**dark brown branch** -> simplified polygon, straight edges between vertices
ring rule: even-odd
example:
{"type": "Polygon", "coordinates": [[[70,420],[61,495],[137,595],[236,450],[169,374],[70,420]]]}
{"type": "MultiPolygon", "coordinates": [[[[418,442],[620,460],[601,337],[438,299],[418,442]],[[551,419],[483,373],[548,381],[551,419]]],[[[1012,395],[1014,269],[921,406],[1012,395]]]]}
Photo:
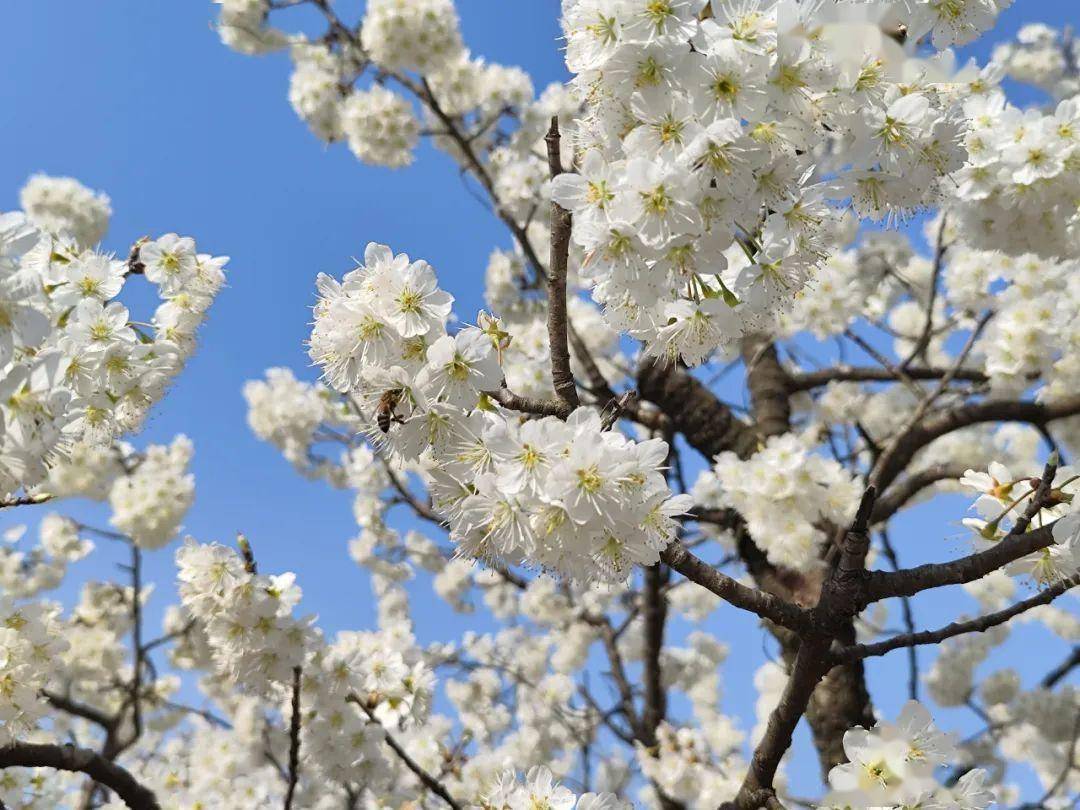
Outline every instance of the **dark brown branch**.
{"type": "Polygon", "coordinates": [[[161,810],[153,792],[139,783],[127,770],[93,751],[68,745],[16,743],[0,747],[0,769],[11,767],[42,767],[85,774],[96,783],[110,789],[133,810],[161,810]]]}
{"type": "Polygon", "coordinates": [[[938,229],[936,240],[932,273],[925,312],[925,319],[923,328],[908,357],[901,363],[900,368],[906,371],[907,367],[913,362],[915,358],[925,354],[933,335],[933,326],[934,312],[940,280],[944,265],[944,257],[948,246],[945,239],[947,215],[943,214],[938,229]]]}
{"type": "Polygon", "coordinates": [[[735,606],[753,613],[778,625],[797,632],[809,629],[809,618],[806,612],[794,604],[772,594],[745,586],[701,560],[689,551],[678,541],[673,541],[661,555],[662,560],[674,570],[735,606]]]}
{"type": "Polygon", "coordinates": [[[789,399],[790,383],[786,370],[781,365],[775,345],[763,336],[750,336],[743,341],[742,354],[747,370],[746,380],[750,395],[757,432],[763,438],[785,434],[790,428],[791,409],[789,399]]]}
{"type": "Polygon", "coordinates": [[[347,700],[359,706],[373,723],[383,729],[385,741],[409,771],[413,773],[428,790],[440,798],[453,810],[462,810],[462,806],[456,801],[442,784],[418,764],[405,750],[385,727],[378,721],[370,707],[356,695],[349,695],[347,700]]]}
{"type": "Polygon", "coordinates": [[[684,435],[688,443],[711,462],[721,452],[732,450],[742,457],[749,457],[757,448],[758,438],[752,427],[741,421],[700,382],[685,370],[673,364],[653,359],[644,361],[638,369],[637,382],[638,390],[643,398],[654,403],[669,419],[672,429],[684,435]]]}
{"type": "Polygon", "coordinates": [[[962,367],[993,313],[989,310],[978,321],[954,362],[932,391],[923,396],[901,430],[891,439],[886,450],[876,458],[869,479],[871,483],[879,483],[881,470],[891,464],[891,458],[905,442],[911,433],[917,429],[932,406],[946,391],[960,367],[962,367]]]}
{"type": "MultiPolygon", "coordinates": [[[[572,409],[580,404],[571,368],[567,333],[568,321],[566,293],[569,249],[572,222],[570,212],[553,201],[551,205],[549,273],[547,278],[548,294],[548,337],[550,353],[552,381],[556,396],[572,409]]],[[[554,178],[563,172],[561,158],[558,116],[552,116],[550,127],[545,137],[547,147],[550,175],[554,178]]]]}
{"type": "Polygon", "coordinates": [[[1080,645],[1075,645],[1068,657],[1052,670],[1046,674],[1040,682],[1041,687],[1049,689],[1053,687],[1064,678],[1075,668],[1080,665],[1080,645]]]}
{"type": "Polygon", "coordinates": [[[539,416],[555,416],[561,419],[565,419],[573,409],[567,402],[559,399],[543,399],[519,395],[504,387],[497,390],[483,392],[490,398],[503,407],[508,409],[539,416]]]}
{"type": "Polygon", "coordinates": [[[302,668],[298,666],[293,668],[293,675],[289,737],[290,742],[289,749],[287,789],[284,801],[284,810],[291,810],[299,777],[299,763],[301,712],[300,700],[301,694],[301,680],[302,668]]]}
{"type": "MultiPolygon", "coordinates": [[[[791,372],[789,378],[789,389],[792,393],[814,389],[835,381],[866,382],[899,382],[897,376],[888,369],[874,366],[859,366],[842,365],[834,367],[805,372],[791,372]]],[[[904,370],[904,374],[911,380],[938,380],[945,376],[947,369],[931,367],[910,367],[904,370]]],[[[975,369],[958,369],[954,376],[954,380],[983,383],[988,380],[985,373],[975,369]]]]}
{"type": "Polygon", "coordinates": [[[666,691],[662,683],[661,656],[667,612],[667,599],[663,591],[670,574],[665,566],[658,564],[644,569],[643,609],[644,631],[644,708],[642,714],[642,742],[647,748],[656,745],[656,731],[661,722],[666,719],[667,707],[666,691]]]}
{"type": "Polygon", "coordinates": [[[116,717],[110,716],[101,710],[87,704],[82,703],[71,698],[45,689],[41,695],[53,708],[89,721],[97,725],[107,732],[114,731],[118,721],[116,717]]]}
{"type": "Polygon", "coordinates": [[[965,427],[981,423],[1014,421],[1044,426],[1054,420],[1080,414],[1080,395],[1074,395],[1046,403],[1012,400],[987,400],[934,412],[909,432],[878,470],[876,483],[882,488],[886,487],[905,469],[916,454],[937,438],[965,427]]]}
{"type": "Polygon", "coordinates": [[[886,521],[927,488],[942,481],[957,480],[962,477],[968,468],[966,465],[946,464],[936,464],[908,475],[897,482],[880,497],[875,506],[871,521],[872,524],[878,524],[886,521]]]}
{"type": "Polygon", "coordinates": [[[895,572],[871,572],[866,584],[866,596],[870,602],[891,597],[910,596],[925,590],[950,585],[967,583],[979,579],[1012,562],[1055,543],[1052,532],[1054,524],[1049,524],[1026,533],[1007,536],[990,548],[959,559],[943,563],[931,563],[895,572]]]}
{"type": "Polygon", "coordinates": [[[606,616],[600,617],[586,614],[581,617],[583,621],[598,628],[608,661],[610,669],[609,673],[619,694],[619,711],[626,719],[631,729],[631,740],[642,738],[641,721],[635,709],[633,689],[626,672],[622,657],[617,645],[617,634],[606,616]]]}
{"type": "MultiPolygon", "coordinates": [[[[775,797],[773,780],[781,758],[790,747],[795,727],[805,714],[810,721],[811,700],[819,702],[816,732],[828,730],[828,725],[821,722],[820,710],[833,696],[832,686],[821,682],[837,662],[829,653],[830,640],[834,638],[854,639],[853,617],[862,609],[857,596],[860,584],[865,576],[864,563],[869,544],[868,524],[874,503],[875,491],[871,485],[864,493],[852,524],[837,540],[840,552],[837,563],[822,584],[818,601],[811,613],[812,621],[810,629],[799,637],[788,681],[778,704],[769,718],[765,733],[754,752],[749,770],[731,807],[743,810],[770,806],[775,797]]],[[[839,684],[844,692],[834,698],[863,708],[865,717],[872,718],[861,669],[842,668],[846,674],[839,684]]],[[[820,741],[831,746],[833,734],[820,741]]],[[[826,747],[822,760],[831,758],[832,754],[826,747]]]]}
{"type": "Polygon", "coordinates": [[[862,644],[844,648],[835,654],[841,659],[863,658],[883,655],[896,649],[918,645],[935,644],[958,635],[982,632],[1002,624],[1019,615],[1035,607],[1048,604],[1056,598],[1080,583],[1080,576],[1074,576],[1060,581],[1048,587],[1035,596],[1019,602],[1005,609],[970,620],[951,623],[936,630],[901,634],[874,644],[862,644]]]}
{"type": "MultiPolygon", "coordinates": [[[[919,671],[918,652],[916,646],[908,648],[908,665],[909,673],[908,684],[909,698],[913,700],[919,700],[919,671]]],[[[883,528],[880,533],[884,553],[894,571],[901,569],[898,557],[887,530],[883,528]]],[[[901,604],[902,616],[906,633],[915,633],[915,620],[910,597],[901,597],[901,604]]]]}
{"type": "Polygon", "coordinates": [[[132,681],[130,687],[130,700],[132,711],[132,725],[131,744],[141,736],[143,728],[141,702],[142,673],[145,651],[142,640],[141,578],[142,568],[141,551],[133,541],[131,545],[132,559],[131,565],[132,585],[132,648],[133,664],[132,681]]]}
{"type": "MultiPolygon", "coordinates": [[[[741,458],[748,458],[759,448],[760,435],[755,427],[740,420],[708,388],[677,365],[646,361],[638,368],[638,388],[643,396],[657,405],[669,418],[673,430],[682,433],[687,442],[710,461],[723,451],[733,451],[741,458]]],[[[808,716],[824,773],[844,759],[842,740],[845,731],[853,725],[873,720],[873,715],[861,662],[833,668],[812,699],[808,716]]],[[[738,515],[730,511],[725,514],[702,513],[701,519],[721,518],[718,523],[734,533],[739,555],[761,590],[782,603],[813,605],[820,590],[820,574],[805,574],[772,565],[750,535],[738,515]]],[[[765,405],[767,387],[774,396],[787,398],[787,392],[778,384],[782,370],[772,369],[764,374],[756,373],[750,381],[758,385],[758,404],[765,405]]],[[[769,628],[780,643],[784,658],[790,667],[794,662],[801,633],[773,623],[769,628]]],[[[772,351],[758,357],[750,356],[750,364],[757,363],[755,371],[779,361],[772,351]]],[[[786,406],[782,403],[768,409],[775,416],[782,415],[786,406]]],[[[854,626],[847,631],[854,642],[854,626]]],[[[706,566],[703,574],[713,570],[706,566]]]]}
{"type": "Polygon", "coordinates": [[[808,638],[803,640],[796,655],[793,667],[778,704],[769,718],[764,736],[755,750],[748,773],[734,801],[722,806],[725,810],[749,810],[768,806],[770,796],[774,796],[772,785],[780,760],[791,745],[793,733],[799,721],[806,712],[814,690],[831,665],[827,652],[827,643],[819,639],[808,638]]]}

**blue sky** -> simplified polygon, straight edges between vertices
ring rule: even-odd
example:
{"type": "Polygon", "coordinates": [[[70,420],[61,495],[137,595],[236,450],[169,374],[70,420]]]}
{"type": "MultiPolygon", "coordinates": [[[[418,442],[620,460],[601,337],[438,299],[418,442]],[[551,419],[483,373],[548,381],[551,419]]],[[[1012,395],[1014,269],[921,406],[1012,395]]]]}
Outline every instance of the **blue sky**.
{"type": "MultiPolygon", "coordinates": [[[[256,440],[246,427],[241,385],[271,365],[291,366],[300,377],[314,378],[304,351],[316,272],[340,275],[372,239],[431,262],[466,318],[479,308],[484,267],[491,248],[511,245],[507,233],[465,189],[450,159],[425,146],[410,169],[394,171],[363,166],[342,146],[325,147],[309,134],[287,103],[288,59],[281,55],[250,59],[223,48],[212,29],[213,7],[209,2],[35,0],[0,4],[0,29],[9,33],[0,55],[0,88],[5,124],[0,131],[0,211],[17,207],[17,190],[33,171],[71,175],[111,196],[115,213],[106,247],[123,253],[136,237],[172,231],[194,236],[202,250],[231,256],[228,284],[201,335],[201,349],[136,442],[167,441],[179,431],[191,436],[196,448],[197,500],[184,529],[200,539],[231,542],[237,530],[250,536],[264,571],[294,570],[305,589],[304,605],[330,630],[370,626],[374,613],[363,575],[348,558],[345,544],[355,532],[348,495],[300,479],[272,448],[256,440]]],[[[466,42],[476,55],[527,69],[538,88],[566,77],[558,49],[557,0],[457,0],[466,42]]],[[[747,619],[723,610],[709,626],[731,641],[733,655],[724,669],[725,708],[752,724],[752,672],[764,658],[759,634],[747,619]]],[[[901,553],[905,563],[960,553],[965,549],[957,524],[965,503],[951,501],[906,517],[895,535],[935,544],[901,553]]],[[[1075,22],[1075,0],[1022,0],[1001,18],[1002,36],[1016,30],[1021,21],[1075,22]]],[[[451,639],[469,624],[441,608],[425,587],[416,587],[414,604],[423,639],[451,639]]],[[[870,673],[886,716],[903,702],[902,654],[877,662],[870,673]]],[[[157,615],[172,591],[173,559],[168,549],[147,556],[148,578],[159,584],[150,614],[157,615]]],[[[112,576],[116,549],[107,549],[77,567],[60,594],[69,599],[84,578],[112,576]]],[[[925,601],[924,616],[949,616],[972,605],[963,597],[935,595],[925,601]]],[[[1029,655],[1018,667],[1032,674],[1055,663],[1029,655]]],[[[77,514],[104,525],[102,509],[79,504],[77,514]]],[[[813,767],[798,766],[799,781],[813,793],[813,767]]],[[[33,516],[0,515],[0,529],[33,516]]],[[[341,0],[342,14],[358,13],[360,2],[341,0]]],[[[985,59],[989,42],[965,50],[985,59]]],[[[1025,637],[1036,643],[1048,637],[1037,632],[1025,637]]]]}

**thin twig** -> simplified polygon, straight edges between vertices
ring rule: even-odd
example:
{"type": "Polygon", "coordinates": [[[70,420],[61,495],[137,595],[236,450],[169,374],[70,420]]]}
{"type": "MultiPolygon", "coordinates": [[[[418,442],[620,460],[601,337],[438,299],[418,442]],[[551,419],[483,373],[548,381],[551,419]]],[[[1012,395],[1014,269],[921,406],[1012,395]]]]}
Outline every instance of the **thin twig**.
{"type": "Polygon", "coordinates": [[[357,705],[362,709],[372,722],[382,728],[385,736],[385,741],[405,766],[409,770],[416,776],[427,789],[439,797],[453,810],[462,810],[462,805],[457,802],[443,785],[417,763],[396,740],[387,728],[379,722],[371,708],[354,693],[347,697],[348,701],[357,705]]]}
{"type": "MultiPolygon", "coordinates": [[[[551,206],[550,245],[548,284],[548,335],[552,380],[556,396],[572,409],[580,404],[571,368],[568,342],[567,281],[569,247],[571,234],[571,213],[552,200],[551,206]]],[[[561,141],[557,115],[552,117],[550,127],[545,137],[550,174],[553,179],[563,172],[560,147],[561,141]]]]}
{"type": "Polygon", "coordinates": [[[300,702],[301,690],[302,670],[299,665],[293,668],[293,675],[289,737],[290,743],[289,748],[287,788],[284,803],[284,810],[291,810],[295,792],[298,783],[300,766],[299,761],[300,742],[301,708],[300,702]]]}
{"type": "Polygon", "coordinates": [[[936,644],[949,638],[965,634],[981,632],[1002,624],[1032,608],[1048,604],[1056,598],[1080,583],[1080,575],[1061,580],[1043,590],[1037,595],[1021,601],[1005,609],[970,620],[952,623],[936,630],[902,634],[873,644],[860,644],[845,648],[836,653],[837,659],[850,660],[883,655],[895,649],[917,645],[936,644]]]}

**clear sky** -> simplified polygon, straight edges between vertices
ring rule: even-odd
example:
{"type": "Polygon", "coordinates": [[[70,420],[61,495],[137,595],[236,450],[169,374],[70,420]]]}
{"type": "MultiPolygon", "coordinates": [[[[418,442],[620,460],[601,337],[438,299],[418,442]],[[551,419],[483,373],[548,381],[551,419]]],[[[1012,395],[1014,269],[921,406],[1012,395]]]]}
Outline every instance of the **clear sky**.
{"type": "MultiPolygon", "coordinates": [[[[105,247],[123,253],[138,236],[174,231],[195,237],[202,251],[230,255],[229,284],[214,305],[196,356],[135,442],[165,441],[183,431],[196,443],[197,498],[184,529],[201,540],[231,541],[238,530],[250,536],[264,571],[295,570],[305,591],[303,605],[329,630],[370,626],[374,613],[364,575],[347,557],[346,542],[356,533],[348,495],[299,478],[273,448],[258,441],[246,427],[241,385],[272,365],[290,366],[302,378],[315,378],[304,351],[317,272],[341,275],[372,239],[431,262],[467,318],[479,308],[484,268],[492,247],[510,247],[508,234],[464,187],[450,158],[424,146],[413,168],[395,171],[363,166],[342,146],[324,147],[311,135],[286,102],[289,62],[284,55],[250,58],[226,50],[212,29],[213,5],[197,0],[37,0],[0,3],[0,29],[6,36],[0,55],[0,211],[17,207],[17,190],[34,171],[71,175],[111,196],[115,213],[105,247]]],[[[559,51],[556,0],[458,0],[465,41],[477,56],[527,69],[538,88],[566,77],[559,51]]],[[[747,619],[722,610],[708,626],[731,641],[732,655],[724,670],[725,709],[753,725],[752,672],[765,660],[759,633],[747,619]]],[[[965,502],[950,501],[907,517],[901,557],[906,563],[961,553],[966,547],[958,525],[965,502]]],[[[412,590],[422,639],[453,639],[470,623],[447,612],[430,594],[426,580],[412,590]]],[[[1001,18],[1002,36],[1015,31],[1021,21],[1077,22],[1076,0],[1021,0],[1001,18]]],[[[879,705],[893,715],[905,697],[902,653],[874,663],[871,684],[884,687],[879,705]]],[[[148,555],[148,576],[160,589],[149,614],[157,616],[171,594],[174,569],[170,549],[148,555]]],[[[112,576],[117,549],[106,549],[76,567],[60,593],[69,599],[84,578],[112,576]]],[[[924,618],[940,618],[974,606],[964,596],[925,599],[924,618]]],[[[1010,663],[1031,676],[1055,663],[1054,658],[1028,655],[1010,663]]],[[[104,523],[102,509],[77,505],[79,517],[104,523]]],[[[813,766],[796,768],[807,793],[813,790],[813,766]]],[[[342,14],[359,13],[359,0],[341,0],[342,14]]],[[[27,517],[0,513],[0,530],[27,517]]],[[[965,51],[985,59],[990,43],[980,43],[965,51]]],[[[1049,636],[1035,631],[1024,638],[1040,644],[1049,636]]]]}

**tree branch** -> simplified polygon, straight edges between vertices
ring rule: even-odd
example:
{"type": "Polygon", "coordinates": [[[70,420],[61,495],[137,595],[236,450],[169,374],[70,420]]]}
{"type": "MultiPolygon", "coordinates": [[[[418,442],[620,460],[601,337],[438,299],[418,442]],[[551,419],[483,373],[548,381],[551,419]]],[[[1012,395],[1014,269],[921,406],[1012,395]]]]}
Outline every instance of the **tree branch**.
{"type": "Polygon", "coordinates": [[[444,801],[453,810],[462,810],[462,805],[458,803],[441,783],[425,770],[410,756],[385,727],[380,723],[366,703],[354,694],[347,696],[347,700],[359,706],[373,723],[382,728],[385,736],[385,741],[405,766],[409,770],[418,778],[425,787],[444,801]]]}
{"type": "Polygon", "coordinates": [[[644,587],[642,595],[644,602],[643,616],[644,624],[644,709],[642,715],[642,742],[647,748],[656,745],[656,730],[667,715],[667,696],[662,682],[661,657],[667,613],[667,600],[663,590],[670,573],[663,565],[657,564],[644,569],[644,587]]]}
{"type": "Polygon", "coordinates": [[[967,621],[954,622],[936,630],[901,634],[877,643],[856,645],[836,651],[836,656],[842,660],[880,656],[897,649],[919,645],[935,644],[958,635],[981,632],[1004,623],[1032,608],[1048,604],[1056,598],[1080,583],[1080,576],[1074,576],[1060,581],[1048,587],[1037,595],[1016,603],[1008,608],[967,621]]]}
{"type": "Polygon", "coordinates": [[[750,588],[710,566],[685,548],[681,542],[675,540],[661,553],[661,559],[674,570],[735,606],[753,613],[782,627],[798,632],[807,630],[810,626],[808,613],[796,605],[770,593],[750,588]]]}
{"type": "Polygon", "coordinates": [[[1053,687],[1071,672],[1071,670],[1080,665],[1080,645],[1075,645],[1068,657],[1052,670],[1046,674],[1040,682],[1041,687],[1049,689],[1053,687]]]}
{"type": "Polygon", "coordinates": [[[0,769],[11,767],[42,767],[85,774],[95,782],[111,790],[133,810],[162,810],[153,792],[139,783],[127,770],[93,751],[68,745],[34,744],[16,742],[0,748],[0,769]]]}
{"type": "Polygon", "coordinates": [[[990,548],[959,559],[943,563],[932,563],[894,572],[871,572],[866,582],[866,597],[871,602],[891,597],[910,596],[925,590],[950,585],[967,583],[979,579],[1016,560],[1047,547],[1055,542],[1052,533],[1054,524],[1052,523],[1026,533],[1007,536],[990,548]]]}
{"type": "Polygon", "coordinates": [[[287,790],[284,801],[284,810],[291,810],[299,776],[299,761],[300,739],[301,711],[300,702],[302,669],[298,666],[293,668],[293,676],[289,738],[290,742],[289,749],[287,790]]]}
{"type": "MultiPolygon", "coordinates": [[[[571,410],[579,405],[578,395],[571,368],[567,334],[568,322],[566,293],[569,249],[572,222],[570,213],[552,200],[551,207],[549,271],[547,280],[548,292],[548,334],[550,353],[552,381],[557,397],[569,406],[571,410]]],[[[553,179],[563,172],[561,159],[558,115],[552,117],[550,127],[545,137],[550,174],[553,179]]]]}
{"type": "Polygon", "coordinates": [[[512,410],[539,416],[554,416],[564,420],[573,409],[568,403],[560,399],[543,399],[518,395],[507,388],[503,387],[496,390],[483,392],[490,398],[503,407],[512,410]]]}
{"type": "Polygon", "coordinates": [[[956,480],[962,477],[968,468],[967,465],[949,464],[937,464],[907,475],[888,489],[876,503],[870,522],[876,525],[886,521],[898,512],[925,489],[941,481],[956,480]]]}
{"type": "MultiPolygon", "coordinates": [[[[900,382],[896,374],[888,369],[874,366],[860,366],[841,365],[833,367],[805,372],[791,372],[789,376],[789,389],[792,393],[815,389],[834,381],[867,382],[900,382]]],[[[939,380],[948,373],[947,369],[932,367],[910,367],[904,370],[904,374],[911,380],[939,380]]],[[[958,369],[952,377],[956,380],[981,383],[987,382],[988,378],[985,373],[974,369],[958,369]]]]}
{"type": "Polygon", "coordinates": [[[876,484],[883,490],[903,471],[918,452],[939,437],[968,426],[987,422],[1012,421],[1044,426],[1054,420],[1080,414],[1080,395],[1073,395],[1053,402],[1043,403],[1014,400],[987,400],[955,407],[930,414],[923,422],[911,429],[878,470],[876,484]]]}

